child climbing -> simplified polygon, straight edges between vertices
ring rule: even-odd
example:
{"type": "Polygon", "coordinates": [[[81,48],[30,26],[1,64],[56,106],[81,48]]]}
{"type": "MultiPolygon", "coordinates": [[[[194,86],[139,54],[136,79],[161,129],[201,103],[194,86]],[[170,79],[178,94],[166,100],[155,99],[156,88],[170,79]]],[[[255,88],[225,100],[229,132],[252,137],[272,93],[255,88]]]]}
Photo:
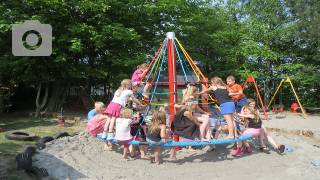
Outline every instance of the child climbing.
{"type": "MultiPolygon", "coordinates": [[[[144,83],[143,81],[142,83],[143,78],[147,78],[148,64],[145,63],[137,66],[137,70],[133,73],[131,81],[132,81],[132,85],[133,87],[138,86],[142,87],[144,83]]],[[[148,93],[149,93],[151,88],[151,84],[148,82],[147,82],[144,87],[143,90],[143,94],[142,94],[144,97],[149,99],[149,97],[148,93]]]]}
{"type": "Polygon", "coordinates": [[[104,112],[107,116],[108,121],[105,124],[104,131],[102,137],[102,138],[106,138],[109,140],[113,139],[114,135],[114,127],[116,119],[117,118],[118,118],[120,114],[120,110],[125,107],[128,97],[131,97],[137,104],[141,106],[141,104],[138,99],[135,98],[131,89],[132,85],[131,80],[127,79],[123,79],[125,80],[122,80],[121,85],[115,93],[115,94],[112,100],[105,111],[104,112]]]}
{"type": "MultiPolygon", "coordinates": [[[[117,131],[115,138],[118,142],[126,143],[131,141],[134,140],[138,141],[142,141],[141,139],[133,137],[130,132],[130,125],[132,124],[139,123],[140,119],[139,116],[139,112],[137,112],[133,117],[133,111],[130,109],[126,108],[122,108],[120,112],[120,114],[121,118],[117,118],[116,121],[116,133],[117,131]],[[133,118],[137,118],[135,120],[131,119],[133,118]]],[[[124,144],[123,158],[128,160],[127,153],[129,149],[130,151],[131,157],[135,157],[135,146],[127,144],[124,144]]],[[[143,145],[139,145],[139,149],[141,154],[141,158],[146,159],[150,159],[145,153],[145,149],[143,145]]]]}
{"type": "Polygon", "coordinates": [[[238,135],[236,132],[236,125],[233,116],[235,109],[234,103],[232,101],[229,95],[226,87],[221,78],[217,77],[213,77],[211,80],[211,86],[205,90],[204,90],[198,94],[200,94],[209,93],[207,92],[213,91],[216,98],[220,106],[221,112],[227,123],[229,133],[226,139],[233,139],[238,137],[238,135]]]}
{"type": "MultiPolygon", "coordinates": [[[[260,134],[262,122],[255,108],[248,106],[244,106],[243,109],[243,113],[245,114],[236,114],[236,116],[244,118],[245,125],[246,124],[248,124],[248,128],[241,134],[244,135],[252,135],[256,137],[260,134]]],[[[253,153],[247,140],[237,141],[237,150],[230,152],[231,155],[242,155],[242,152],[251,153],[253,153]],[[242,144],[244,144],[246,148],[246,149],[243,150],[242,148],[242,144]]]]}
{"type": "MultiPolygon", "coordinates": [[[[159,145],[172,141],[172,139],[168,137],[167,133],[166,132],[166,114],[162,112],[158,111],[155,111],[153,115],[153,117],[151,121],[147,135],[147,142],[151,144],[156,146],[155,149],[155,162],[160,162],[164,161],[160,158],[161,145],[160,147],[159,145]]],[[[176,156],[175,155],[175,151],[174,147],[170,147],[170,157],[168,158],[172,159],[177,160],[176,156]]]]}

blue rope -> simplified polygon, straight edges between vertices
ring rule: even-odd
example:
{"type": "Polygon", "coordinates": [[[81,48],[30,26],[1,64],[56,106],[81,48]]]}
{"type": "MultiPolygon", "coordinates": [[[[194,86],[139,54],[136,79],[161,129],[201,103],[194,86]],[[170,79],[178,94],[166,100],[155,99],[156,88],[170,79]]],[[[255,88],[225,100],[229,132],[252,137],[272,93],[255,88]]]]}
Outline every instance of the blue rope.
{"type": "MultiPolygon", "coordinates": [[[[165,143],[158,146],[170,146],[168,147],[175,146],[204,146],[209,145],[224,144],[231,143],[239,141],[246,140],[250,139],[254,137],[253,135],[243,135],[238,138],[230,139],[226,139],[212,140],[209,142],[205,142],[201,141],[197,142],[196,141],[188,142],[173,142],[175,141],[165,143]]],[[[116,139],[108,140],[104,138],[103,139],[101,135],[97,135],[97,138],[101,139],[105,141],[109,141],[115,143],[125,144],[136,145],[144,145],[155,146],[151,144],[150,144],[146,142],[137,141],[135,140],[128,142],[124,143],[120,142],[119,143],[116,139]]]]}

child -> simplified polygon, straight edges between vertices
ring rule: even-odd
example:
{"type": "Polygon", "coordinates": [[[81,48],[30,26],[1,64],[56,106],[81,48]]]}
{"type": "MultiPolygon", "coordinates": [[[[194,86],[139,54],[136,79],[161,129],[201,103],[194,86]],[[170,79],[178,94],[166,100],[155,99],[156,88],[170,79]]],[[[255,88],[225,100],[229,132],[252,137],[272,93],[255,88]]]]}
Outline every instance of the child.
{"type": "Polygon", "coordinates": [[[94,110],[93,108],[88,114],[88,121],[90,121],[92,117],[93,117],[98,114],[97,112],[100,108],[104,107],[104,103],[102,102],[96,101],[98,102],[95,102],[94,110]]]}
{"type": "Polygon", "coordinates": [[[171,123],[170,112],[170,108],[168,104],[163,105],[165,106],[160,107],[159,111],[165,113],[166,115],[166,126],[169,127],[170,127],[171,123]]]}
{"type": "Polygon", "coordinates": [[[138,99],[135,98],[131,89],[132,85],[131,80],[127,79],[123,79],[125,80],[122,80],[121,85],[117,91],[116,91],[112,101],[110,103],[104,113],[107,114],[107,118],[108,120],[105,125],[104,130],[102,137],[103,138],[107,138],[107,140],[109,140],[113,139],[114,135],[113,130],[114,132],[114,127],[116,118],[118,118],[120,113],[121,108],[124,108],[128,99],[129,96],[138,104],[141,106],[141,104],[138,99]]]}
{"type": "Polygon", "coordinates": [[[132,123],[131,130],[131,135],[134,136],[137,134],[138,130],[140,131],[141,137],[141,138],[145,140],[146,139],[147,129],[145,120],[142,124],[142,122],[144,117],[143,116],[144,112],[145,114],[147,109],[146,107],[142,108],[138,108],[136,109],[139,114],[139,119],[140,119],[138,123],[132,123]],[[139,130],[139,126],[141,124],[142,126],[139,130]]]}
{"type": "MultiPolygon", "coordinates": [[[[116,132],[117,132],[115,137],[118,142],[129,142],[133,140],[140,141],[142,141],[140,139],[136,138],[133,137],[130,132],[130,125],[132,124],[140,122],[139,113],[138,111],[132,118],[133,112],[131,109],[126,108],[122,108],[120,112],[120,114],[121,118],[117,118],[116,121],[116,132]],[[133,118],[136,118],[136,120],[131,119],[133,118]]],[[[136,148],[132,145],[124,144],[123,158],[126,159],[128,159],[127,154],[129,148],[130,150],[131,157],[135,157],[135,153],[134,148],[136,148]]],[[[146,159],[150,159],[150,158],[146,156],[144,148],[142,145],[139,145],[139,149],[141,154],[141,158],[146,159]]]]}
{"type": "MultiPolygon", "coordinates": [[[[261,130],[262,121],[261,120],[255,109],[255,108],[248,106],[244,106],[243,109],[244,114],[236,114],[236,116],[244,118],[244,121],[247,125],[248,123],[248,128],[241,134],[243,135],[253,135],[256,137],[260,134],[261,130]]],[[[245,152],[249,153],[253,153],[247,140],[237,141],[237,150],[230,152],[231,155],[242,155],[242,151],[245,152]],[[242,143],[245,145],[246,149],[242,150],[242,143]]]]}
{"type": "MultiPolygon", "coordinates": [[[[285,146],[283,145],[278,146],[274,140],[268,133],[266,129],[262,123],[261,130],[261,131],[258,137],[259,137],[260,146],[260,150],[269,150],[269,149],[264,143],[263,139],[264,137],[268,140],[271,145],[281,153],[283,153],[285,149],[285,146]]],[[[250,106],[255,108],[258,115],[260,116],[260,112],[259,111],[256,107],[256,103],[254,99],[248,98],[250,99],[247,99],[245,106],[250,106]]],[[[241,110],[241,114],[243,114],[243,110],[241,110]]]]}
{"type": "MultiPolygon", "coordinates": [[[[143,86],[143,82],[140,82],[144,79],[142,78],[147,78],[146,76],[148,69],[148,64],[145,63],[138,66],[137,65],[137,70],[133,73],[131,81],[132,81],[132,86],[134,87],[140,85],[138,86],[143,86]]],[[[143,94],[142,94],[145,98],[149,99],[149,95],[146,93],[149,93],[151,88],[151,84],[147,82],[143,90],[143,94]]]]}
{"type": "Polygon", "coordinates": [[[238,84],[235,83],[235,78],[234,76],[230,76],[226,78],[227,83],[226,88],[228,89],[229,95],[230,97],[231,95],[233,102],[234,100],[235,106],[235,110],[238,112],[236,113],[240,113],[242,108],[247,100],[247,99],[243,92],[242,87],[238,84]]]}
{"type": "Polygon", "coordinates": [[[208,142],[211,140],[211,136],[210,138],[203,138],[203,134],[200,133],[200,131],[199,127],[207,126],[208,125],[201,124],[193,118],[193,111],[196,107],[197,105],[197,101],[193,98],[189,98],[185,103],[185,105],[180,107],[179,111],[176,113],[172,122],[171,127],[172,131],[177,135],[178,135],[187,139],[191,139],[192,140],[197,139],[208,142]]]}
{"type": "Polygon", "coordinates": [[[202,94],[207,93],[211,91],[213,91],[215,96],[217,100],[220,105],[221,113],[225,119],[227,123],[229,133],[226,139],[230,139],[237,138],[238,136],[238,134],[236,132],[236,126],[233,116],[235,109],[234,103],[232,101],[229,95],[226,87],[221,78],[217,77],[213,77],[211,80],[211,86],[205,90],[197,94],[202,94]]]}
{"type": "MultiPolygon", "coordinates": [[[[215,138],[215,135],[219,129],[220,129],[218,124],[218,120],[214,118],[210,118],[210,132],[213,138],[216,139],[218,138],[215,138]]],[[[206,151],[209,152],[215,149],[217,147],[214,145],[210,145],[209,149],[206,151]]]]}
{"type": "MultiPolygon", "coordinates": [[[[147,135],[147,142],[151,144],[156,146],[155,149],[155,162],[162,162],[162,158],[161,160],[159,156],[160,154],[161,146],[158,145],[160,145],[173,140],[167,136],[166,131],[166,114],[162,112],[158,111],[156,111],[153,116],[147,135]]],[[[175,155],[175,147],[170,147],[170,157],[168,158],[172,159],[177,160],[176,156],[175,155]]]]}
{"type": "MultiPolygon", "coordinates": [[[[102,107],[97,110],[97,112],[98,114],[92,117],[90,121],[87,124],[87,131],[92,135],[95,137],[96,137],[98,133],[101,133],[105,124],[107,120],[107,116],[102,114],[106,108],[104,107],[102,107]]],[[[112,151],[112,150],[108,145],[108,141],[104,141],[104,150],[107,150],[112,151]]]]}
{"type": "Polygon", "coordinates": [[[198,106],[198,102],[196,98],[197,96],[198,98],[199,89],[195,86],[189,86],[183,98],[181,105],[177,104],[174,105],[174,107],[179,108],[184,105],[185,105],[186,100],[187,100],[190,98],[194,98],[196,103],[195,109],[199,112],[197,113],[193,113],[192,115],[194,119],[201,123],[200,130],[201,134],[206,134],[206,141],[210,141],[211,140],[210,131],[210,122],[209,117],[211,114],[205,111],[198,106]]]}

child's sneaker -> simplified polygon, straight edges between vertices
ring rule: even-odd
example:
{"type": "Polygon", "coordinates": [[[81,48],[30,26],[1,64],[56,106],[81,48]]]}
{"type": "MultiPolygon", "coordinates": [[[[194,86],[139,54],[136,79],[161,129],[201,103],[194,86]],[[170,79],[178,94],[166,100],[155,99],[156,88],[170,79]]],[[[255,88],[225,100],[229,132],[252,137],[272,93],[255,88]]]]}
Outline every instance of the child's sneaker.
{"type": "Polygon", "coordinates": [[[241,148],[239,147],[236,148],[238,149],[229,153],[232,155],[237,156],[241,156],[242,154],[241,148]]]}
{"type": "Polygon", "coordinates": [[[110,132],[112,133],[109,132],[107,138],[107,140],[112,140],[114,137],[114,133],[110,132]]]}
{"type": "Polygon", "coordinates": [[[249,153],[253,153],[253,152],[250,147],[246,147],[246,149],[243,149],[243,152],[249,153]]]}
{"type": "Polygon", "coordinates": [[[107,134],[109,133],[104,131],[102,135],[102,138],[105,138],[103,139],[107,138],[107,134]]]}

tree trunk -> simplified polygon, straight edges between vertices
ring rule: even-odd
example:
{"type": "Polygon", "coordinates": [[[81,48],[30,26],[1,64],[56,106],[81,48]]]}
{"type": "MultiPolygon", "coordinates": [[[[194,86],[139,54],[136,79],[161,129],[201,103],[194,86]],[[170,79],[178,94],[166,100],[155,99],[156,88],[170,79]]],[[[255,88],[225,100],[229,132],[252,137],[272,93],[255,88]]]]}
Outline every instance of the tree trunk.
{"type": "Polygon", "coordinates": [[[0,117],[3,116],[4,110],[4,92],[2,86],[3,88],[3,75],[1,71],[0,76],[0,117]]]}
{"type": "Polygon", "coordinates": [[[40,83],[38,87],[38,90],[36,100],[36,112],[34,117],[36,117],[37,118],[40,114],[41,109],[44,107],[47,101],[49,87],[49,83],[46,83],[45,91],[45,95],[44,96],[41,104],[39,104],[41,91],[42,87],[42,83],[40,83]]]}
{"type": "Polygon", "coordinates": [[[64,103],[69,89],[70,88],[70,84],[72,83],[68,82],[66,86],[64,88],[62,94],[60,98],[60,101],[57,109],[60,110],[64,103]]]}
{"type": "Polygon", "coordinates": [[[52,92],[48,102],[47,106],[45,110],[45,112],[50,113],[55,112],[57,109],[56,108],[59,101],[59,98],[61,90],[61,83],[62,85],[61,81],[55,81],[53,84],[52,92]]]}

